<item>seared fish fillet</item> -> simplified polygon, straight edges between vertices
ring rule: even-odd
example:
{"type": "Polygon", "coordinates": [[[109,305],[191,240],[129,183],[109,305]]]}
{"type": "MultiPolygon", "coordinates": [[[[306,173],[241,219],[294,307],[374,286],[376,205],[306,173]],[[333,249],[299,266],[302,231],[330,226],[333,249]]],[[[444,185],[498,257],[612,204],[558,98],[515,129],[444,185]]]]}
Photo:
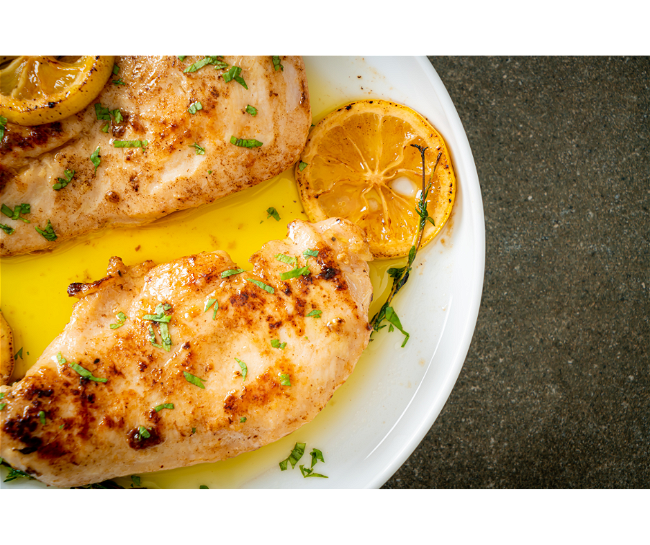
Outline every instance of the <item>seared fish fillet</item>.
{"type": "Polygon", "coordinates": [[[31,205],[31,213],[24,216],[31,224],[0,215],[0,222],[16,230],[10,235],[0,231],[0,256],[16,255],[51,248],[65,240],[108,226],[131,226],[150,222],[172,212],[205,204],[268,179],[280,173],[296,161],[305,144],[311,122],[309,96],[304,66],[301,57],[281,57],[283,69],[275,71],[271,57],[224,57],[228,65],[239,66],[248,90],[235,80],[225,83],[222,71],[209,64],[195,72],[185,74],[183,70],[203,57],[190,57],[181,63],[176,57],[116,57],[119,72],[87,109],[62,121],[37,127],[23,127],[8,123],[0,147],[0,201],[12,209],[23,203],[31,205]],[[123,120],[116,124],[114,114],[108,132],[101,132],[109,121],[97,119],[95,104],[100,104],[112,111],[119,109],[123,120]],[[240,147],[231,143],[232,137],[262,141],[262,147],[240,147]],[[145,148],[114,148],[115,141],[148,141],[145,148]],[[45,230],[49,219],[58,239],[49,242],[35,227],[45,230]],[[65,170],[74,171],[72,181],[59,191],[53,189],[59,178],[66,179],[65,170]],[[90,156],[99,146],[101,162],[96,170],[90,156]],[[187,110],[198,101],[203,108],[192,114],[187,110]],[[249,105],[257,110],[256,116],[246,112],[249,105]],[[112,84],[119,77],[126,85],[112,84]]]}
{"type": "Polygon", "coordinates": [[[331,219],[315,224],[292,221],[288,239],[269,242],[250,258],[253,270],[227,276],[227,272],[238,269],[225,252],[202,253],[155,266],[151,261],[127,268],[117,256],[111,259],[107,277],[90,284],[71,284],[68,293],[80,298],[68,324],[22,380],[10,387],[1,386],[7,406],[0,413],[0,457],[45,483],[64,487],[77,486],[125,475],[222,460],[255,449],[283,437],[313,419],[350,374],[369,340],[368,309],[372,294],[366,260],[372,259],[361,229],[346,220],[331,219]],[[310,273],[285,280],[279,276],[296,267],[280,254],[297,259],[297,267],[308,267],[310,273]],[[172,342],[169,351],[165,350],[166,327],[172,342]],[[305,259],[306,250],[317,251],[319,255],[305,259]],[[112,330],[110,324],[124,324],[112,330]]]}

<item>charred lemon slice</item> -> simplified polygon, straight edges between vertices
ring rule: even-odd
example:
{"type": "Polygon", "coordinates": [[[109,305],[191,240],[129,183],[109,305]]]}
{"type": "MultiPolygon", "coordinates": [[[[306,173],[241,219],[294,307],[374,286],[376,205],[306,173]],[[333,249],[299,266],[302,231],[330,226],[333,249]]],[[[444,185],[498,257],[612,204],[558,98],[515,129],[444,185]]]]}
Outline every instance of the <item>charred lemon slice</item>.
{"type": "Polygon", "coordinates": [[[455,200],[456,180],[447,147],[442,137],[423,116],[405,106],[382,100],[364,100],[351,103],[329,114],[312,130],[300,161],[296,165],[295,174],[303,206],[311,221],[320,221],[330,217],[343,217],[364,228],[367,234],[371,250],[375,258],[393,258],[407,255],[417,233],[419,216],[416,210],[416,201],[422,186],[422,165],[420,152],[410,144],[428,147],[426,154],[426,182],[434,181],[428,196],[428,213],[433,219],[434,225],[428,222],[423,234],[422,246],[431,241],[442,228],[449,217],[455,200]],[[439,151],[442,154],[433,177],[433,170],[439,151]]]}
{"type": "Polygon", "coordinates": [[[108,56],[55,57],[51,56],[20,56],[18,57],[0,57],[0,114],[11,122],[22,125],[39,125],[59,120],[79,112],[91,103],[101,91],[111,74],[115,58],[108,56]]]}

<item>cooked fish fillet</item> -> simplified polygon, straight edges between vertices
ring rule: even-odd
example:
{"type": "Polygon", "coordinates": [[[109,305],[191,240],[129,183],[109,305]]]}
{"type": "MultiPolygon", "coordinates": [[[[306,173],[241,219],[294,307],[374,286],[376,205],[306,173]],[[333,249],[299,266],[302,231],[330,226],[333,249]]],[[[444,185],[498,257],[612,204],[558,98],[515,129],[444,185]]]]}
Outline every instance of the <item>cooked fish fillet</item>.
{"type": "Polygon", "coordinates": [[[222,460],[260,447],[287,435],[314,418],[352,371],[369,340],[368,309],[372,294],[366,260],[372,259],[361,229],[346,220],[331,219],[315,224],[292,221],[288,240],[269,242],[250,258],[252,271],[222,277],[225,271],[238,269],[225,252],[202,253],[158,265],[150,261],[127,268],[117,256],[111,259],[107,277],[90,284],[71,284],[69,293],[79,298],[70,321],[22,380],[10,387],[2,386],[6,408],[0,412],[0,457],[51,486],[78,486],[119,476],[222,460]],[[276,258],[280,253],[297,259],[297,266],[305,267],[307,249],[319,254],[306,260],[310,273],[283,281],[279,276],[295,267],[276,258]],[[162,316],[160,305],[166,305],[171,348],[165,351],[163,327],[145,317],[162,316]],[[83,377],[73,363],[84,369],[105,383],[83,377]],[[126,317],[121,328],[111,329],[121,311],[126,317]],[[173,404],[173,409],[154,410],[163,404],[173,404]],[[150,327],[160,347],[152,346],[150,327]],[[219,308],[208,306],[214,298],[219,308]]]}
{"type": "Polygon", "coordinates": [[[8,123],[0,147],[0,201],[12,209],[23,203],[30,204],[32,213],[25,215],[31,224],[0,215],[0,222],[16,230],[10,235],[0,231],[0,255],[7,256],[51,248],[65,240],[103,228],[147,223],[175,211],[198,206],[251,186],[277,175],[296,161],[305,144],[311,121],[309,96],[304,66],[301,57],[281,57],[283,70],[275,70],[271,57],[224,57],[227,64],[240,67],[247,89],[235,80],[226,83],[220,71],[209,65],[186,75],[183,70],[203,57],[189,57],[182,63],[175,57],[116,57],[120,78],[126,85],[115,85],[110,81],[94,102],[83,111],[62,121],[37,127],[22,127],[8,123]],[[95,103],[120,112],[124,120],[115,124],[115,115],[107,134],[101,131],[109,121],[96,119],[95,103]],[[148,141],[146,148],[114,148],[114,140],[148,141]],[[230,143],[232,137],[262,141],[262,147],[248,148],[230,143]],[[52,188],[59,178],[66,179],[65,170],[74,171],[74,176],[67,186],[57,191],[52,188]],[[50,241],[36,231],[35,227],[45,230],[49,219],[58,239],[50,241]],[[99,145],[101,162],[96,170],[90,157],[99,145]],[[203,108],[192,115],[188,108],[198,101],[203,108]],[[257,110],[256,116],[246,112],[248,104],[257,110]],[[198,155],[196,144],[206,151],[198,155]]]}

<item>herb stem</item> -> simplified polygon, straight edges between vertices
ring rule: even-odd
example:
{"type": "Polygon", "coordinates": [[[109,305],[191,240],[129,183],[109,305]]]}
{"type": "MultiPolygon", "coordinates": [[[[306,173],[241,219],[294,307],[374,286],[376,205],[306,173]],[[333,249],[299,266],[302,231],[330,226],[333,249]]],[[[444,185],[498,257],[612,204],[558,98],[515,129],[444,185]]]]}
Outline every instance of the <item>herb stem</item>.
{"type": "Polygon", "coordinates": [[[418,251],[422,242],[423,233],[427,220],[434,221],[428,216],[427,207],[427,197],[433,183],[433,179],[443,151],[439,152],[433,168],[430,181],[427,187],[426,182],[425,153],[428,147],[423,147],[416,144],[411,144],[411,146],[416,148],[420,151],[422,162],[422,187],[420,196],[416,200],[416,210],[419,216],[418,229],[416,235],[416,241],[409,251],[408,262],[407,266],[397,269],[393,268],[388,271],[393,278],[393,284],[387,299],[379,311],[374,316],[369,324],[375,332],[379,330],[381,322],[387,318],[387,309],[391,308],[391,303],[394,297],[407,281],[418,251]]]}

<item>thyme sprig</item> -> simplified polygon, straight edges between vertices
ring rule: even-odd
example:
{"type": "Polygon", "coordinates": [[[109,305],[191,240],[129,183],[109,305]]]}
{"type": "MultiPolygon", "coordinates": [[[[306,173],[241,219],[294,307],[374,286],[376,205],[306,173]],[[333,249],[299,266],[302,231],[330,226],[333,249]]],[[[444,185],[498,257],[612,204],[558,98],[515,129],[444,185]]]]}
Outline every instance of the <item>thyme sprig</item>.
{"type": "Polygon", "coordinates": [[[392,301],[395,296],[408,280],[414,262],[422,242],[423,232],[427,221],[435,226],[434,219],[428,214],[427,205],[427,198],[433,183],[433,179],[443,151],[438,153],[428,186],[426,182],[425,153],[428,148],[415,144],[410,145],[420,151],[422,162],[422,186],[420,195],[416,200],[416,211],[419,216],[418,229],[415,242],[409,250],[407,266],[397,268],[390,268],[387,272],[393,279],[393,285],[386,301],[372,319],[370,323],[374,333],[385,327],[389,324],[381,325],[384,320],[389,322],[390,326],[389,331],[393,331],[395,327],[405,335],[402,347],[405,346],[410,336],[402,327],[400,320],[391,305],[392,301]]]}

